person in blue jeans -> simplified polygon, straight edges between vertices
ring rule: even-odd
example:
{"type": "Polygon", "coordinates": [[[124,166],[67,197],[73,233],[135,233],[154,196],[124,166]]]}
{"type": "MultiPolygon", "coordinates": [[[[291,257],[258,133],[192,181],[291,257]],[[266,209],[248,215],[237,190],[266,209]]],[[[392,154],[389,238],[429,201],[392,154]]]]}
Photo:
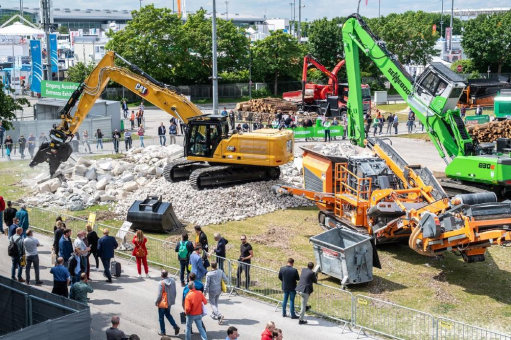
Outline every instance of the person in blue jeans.
{"type": "Polygon", "coordinates": [[[296,319],[300,318],[295,314],[295,308],[294,303],[296,294],[296,290],[297,282],[299,279],[299,275],[297,269],[294,268],[294,258],[289,258],[286,266],[280,268],[278,277],[282,282],[282,289],[284,293],[284,296],[282,304],[282,316],[287,317],[286,310],[288,299],[290,300],[290,309],[291,319],[296,319]]]}
{"type": "Polygon", "coordinates": [[[18,272],[17,275],[17,282],[26,282],[22,277],[21,259],[25,252],[25,249],[22,235],[23,231],[22,227],[18,227],[15,234],[12,237],[10,241],[14,243],[17,247],[18,252],[16,256],[11,256],[12,261],[11,276],[11,280],[16,280],[15,274],[17,269],[18,272]]]}
{"type": "Polygon", "coordinates": [[[183,288],[188,281],[188,276],[190,273],[189,267],[188,269],[190,255],[193,253],[194,249],[193,243],[188,240],[188,234],[183,232],[181,241],[176,244],[175,250],[178,254],[178,259],[180,263],[180,279],[181,285],[183,288]],[[187,274],[185,278],[184,274],[186,269],[187,274]]]}
{"type": "Polygon", "coordinates": [[[119,246],[115,238],[109,235],[109,229],[105,228],[103,231],[104,236],[99,239],[98,244],[98,255],[101,259],[104,269],[104,273],[107,278],[107,283],[112,283],[112,278],[110,270],[110,264],[111,260],[114,256],[114,251],[119,246]]]}
{"type": "Polygon", "coordinates": [[[165,323],[165,316],[171,325],[174,329],[174,335],[178,335],[180,329],[176,323],[174,319],[170,313],[171,306],[175,304],[176,292],[176,285],[174,279],[168,277],[168,272],[165,270],[161,270],[161,280],[158,286],[158,291],[156,300],[155,304],[158,308],[159,321],[160,325],[160,333],[157,334],[160,336],[166,336],[165,323]],[[162,302],[163,294],[162,294],[165,289],[167,299],[166,303],[168,307],[166,308],[162,308],[158,305],[162,302]]]}

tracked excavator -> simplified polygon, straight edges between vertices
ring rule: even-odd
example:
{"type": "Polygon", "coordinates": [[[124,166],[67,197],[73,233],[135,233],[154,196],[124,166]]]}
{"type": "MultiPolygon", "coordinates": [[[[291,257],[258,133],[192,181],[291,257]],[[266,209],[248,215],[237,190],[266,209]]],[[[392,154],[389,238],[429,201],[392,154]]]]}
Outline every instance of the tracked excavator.
{"type": "MultiPolygon", "coordinates": [[[[486,249],[492,245],[511,245],[511,201],[497,202],[496,193],[486,192],[458,195],[450,199],[430,170],[419,165],[408,164],[391,146],[391,141],[379,138],[365,138],[364,132],[363,109],[358,58],[359,50],[371,51],[368,45],[372,42],[381,49],[381,41],[374,36],[360,17],[356,14],[349,17],[343,26],[343,36],[350,93],[348,101],[348,135],[355,145],[341,156],[325,155],[316,148],[303,147],[303,166],[304,188],[298,188],[286,185],[278,185],[271,188],[276,195],[294,195],[304,197],[315,202],[319,209],[318,219],[321,226],[329,230],[345,230],[369,237],[372,241],[375,255],[377,244],[402,241],[407,241],[410,248],[424,256],[437,256],[449,251],[463,257],[466,262],[484,261],[486,249]]],[[[451,115],[444,120],[430,107],[416,105],[429,113],[421,116],[425,123],[437,127],[438,135],[446,138],[454,133],[460,139],[459,131],[450,127],[457,122],[451,115]]],[[[409,91],[407,85],[398,77],[401,67],[395,58],[389,58],[388,53],[373,51],[372,57],[379,62],[396,84],[402,84],[402,91],[409,91]]],[[[445,105],[455,105],[459,95],[435,99],[432,105],[440,112],[445,109],[445,105]]],[[[346,259],[348,266],[356,266],[358,272],[365,253],[357,248],[357,255],[346,259]]],[[[329,256],[346,256],[347,252],[325,250],[326,245],[333,239],[325,240],[321,251],[329,256]]],[[[462,90],[462,84],[455,81],[444,85],[453,91],[462,90]]],[[[458,147],[456,140],[451,139],[447,146],[458,147]]],[[[340,243],[347,244],[349,239],[341,239],[340,243]]],[[[438,73],[431,73],[436,78],[438,73]]]]}
{"type": "Polygon", "coordinates": [[[184,147],[184,158],[168,163],[164,169],[164,177],[171,182],[186,180],[196,189],[201,189],[227,186],[249,182],[278,179],[280,175],[280,167],[293,159],[293,136],[292,131],[267,129],[263,129],[250,133],[231,133],[225,116],[204,114],[185,97],[181,95],[171,86],[161,83],[136,66],[110,50],[98,64],[89,76],[73,93],[60,113],[61,123],[49,132],[50,142],[42,144],[30,164],[31,167],[44,162],[49,162],[50,174],[53,176],[62,162],[66,161],[73,151],[69,144],[92,107],[110,81],[118,83],[186,124],[184,147]],[[116,58],[128,65],[129,69],[115,66],[116,58]],[[72,114],[73,109],[78,102],[76,112],[72,114]]]}

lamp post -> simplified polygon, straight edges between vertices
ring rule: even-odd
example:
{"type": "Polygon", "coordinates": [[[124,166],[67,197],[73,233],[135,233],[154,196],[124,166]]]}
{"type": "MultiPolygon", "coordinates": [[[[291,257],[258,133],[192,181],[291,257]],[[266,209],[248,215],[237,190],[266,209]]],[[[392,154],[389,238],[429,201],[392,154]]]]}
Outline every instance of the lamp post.
{"type": "Polygon", "coordinates": [[[246,34],[249,40],[248,51],[249,49],[249,99],[252,99],[251,95],[252,93],[252,77],[251,79],[252,73],[252,65],[251,46],[251,42],[250,33],[246,32],[248,33],[246,34]]]}
{"type": "Polygon", "coordinates": [[[212,57],[212,61],[213,75],[212,73],[213,89],[212,93],[213,99],[213,114],[218,113],[218,87],[217,64],[217,40],[216,17],[216,0],[213,0],[212,23],[212,52],[213,56],[212,57]]]}
{"type": "Polygon", "coordinates": [[[454,0],[452,0],[451,15],[450,22],[450,26],[451,30],[449,38],[449,53],[451,53],[452,49],[452,44],[453,28],[453,24],[454,6],[454,0]]]}
{"type": "Polygon", "coordinates": [[[441,37],[443,38],[443,4],[444,4],[443,0],[441,0],[442,5],[441,10],[441,18],[440,22],[441,30],[440,29],[441,33],[441,37]]]}
{"type": "Polygon", "coordinates": [[[139,9],[141,9],[141,6],[142,0],[138,0],[140,1],[140,5],[139,9]]]}
{"type": "Polygon", "coordinates": [[[301,0],[299,0],[299,4],[298,19],[298,42],[301,43],[301,8],[302,10],[301,0]]]}
{"type": "Polygon", "coordinates": [[[487,74],[488,74],[487,79],[490,79],[490,74],[491,72],[490,65],[488,65],[487,74]]]}
{"type": "Polygon", "coordinates": [[[290,32],[288,33],[292,34],[292,28],[293,12],[293,4],[292,2],[288,3],[290,4],[290,10],[291,8],[290,17],[289,28],[290,32]]]}

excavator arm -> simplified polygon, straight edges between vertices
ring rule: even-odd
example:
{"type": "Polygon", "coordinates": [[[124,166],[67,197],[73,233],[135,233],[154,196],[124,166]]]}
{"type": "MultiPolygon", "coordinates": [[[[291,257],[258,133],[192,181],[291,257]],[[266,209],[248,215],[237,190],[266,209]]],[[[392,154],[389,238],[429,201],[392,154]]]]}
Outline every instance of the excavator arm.
{"type": "Polygon", "coordinates": [[[342,60],[337,64],[332,72],[331,72],[313,56],[311,54],[307,54],[304,58],[303,64],[302,81],[302,103],[304,102],[305,96],[305,87],[307,80],[308,68],[312,65],[322,72],[329,78],[328,85],[332,87],[333,95],[338,95],[338,81],[337,74],[340,69],[344,66],[345,62],[346,61],[342,60]]]}
{"type": "Polygon", "coordinates": [[[50,166],[50,173],[53,177],[60,164],[68,159],[71,154],[72,149],[69,144],[97,100],[107,86],[109,81],[113,81],[123,86],[186,124],[189,119],[203,114],[198,108],[185,97],[179,94],[170,86],[156,80],[134,65],[112,51],[108,51],[86,80],[75,90],[66,104],[60,112],[61,118],[61,123],[50,131],[50,142],[42,144],[30,165],[32,167],[43,162],[48,162],[50,166]],[[128,65],[129,69],[115,66],[116,57],[128,65]],[[71,111],[78,102],[77,111],[72,116],[71,111]]]}
{"type": "Polygon", "coordinates": [[[365,136],[364,131],[363,108],[362,101],[359,53],[361,52],[371,59],[414,112],[416,116],[424,125],[428,134],[442,158],[448,163],[447,156],[452,157],[472,154],[474,145],[459,114],[456,105],[465,85],[462,79],[440,63],[431,63],[416,82],[401,65],[396,56],[387,50],[385,43],[374,34],[359,15],[353,14],[346,21],[343,26],[343,38],[347,73],[350,93],[347,106],[349,115],[348,134],[353,143],[363,146],[365,136]]]}

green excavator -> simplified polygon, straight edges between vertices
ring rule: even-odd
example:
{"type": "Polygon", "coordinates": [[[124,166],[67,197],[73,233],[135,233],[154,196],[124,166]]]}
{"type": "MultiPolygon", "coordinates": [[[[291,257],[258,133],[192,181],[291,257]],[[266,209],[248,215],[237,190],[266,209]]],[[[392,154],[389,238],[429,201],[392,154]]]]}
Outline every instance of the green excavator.
{"type": "Polygon", "coordinates": [[[365,54],[376,65],[413,111],[422,124],[440,155],[447,165],[445,173],[448,178],[440,183],[448,191],[462,193],[490,190],[502,196],[511,191],[511,139],[499,138],[496,143],[481,143],[472,139],[467,130],[456,105],[466,85],[464,79],[441,63],[434,62],[428,65],[422,74],[415,79],[404,69],[395,55],[388,51],[385,42],[376,36],[358,14],[353,14],[345,22],[342,30],[347,74],[350,94],[347,105],[350,112],[348,126],[348,135],[353,143],[363,146],[365,141],[361,85],[359,52],[365,54]]]}

